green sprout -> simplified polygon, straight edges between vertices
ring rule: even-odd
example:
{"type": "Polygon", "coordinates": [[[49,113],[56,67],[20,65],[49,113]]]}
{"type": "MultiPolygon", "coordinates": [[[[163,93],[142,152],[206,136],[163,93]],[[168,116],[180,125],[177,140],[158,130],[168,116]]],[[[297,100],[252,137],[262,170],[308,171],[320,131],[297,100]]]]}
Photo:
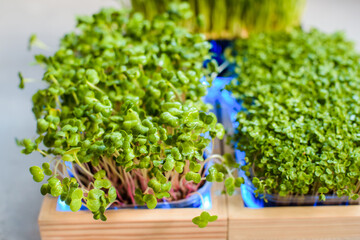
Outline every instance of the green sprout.
{"type": "Polygon", "coordinates": [[[235,43],[237,54],[234,58],[238,66],[236,71],[238,75],[227,87],[237,99],[241,100],[244,111],[240,111],[236,117],[239,125],[233,139],[237,144],[238,148],[246,153],[247,165],[242,167],[252,179],[256,189],[255,194],[274,194],[283,197],[310,195],[319,196],[320,201],[326,199],[325,194],[341,196],[347,196],[352,199],[358,199],[360,188],[360,115],[360,70],[359,66],[360,56],[355,50],[353,44],[347,41],[342,33],[326,34],[314,29],[308,32],[298,29],[287,33],[260,34],[252,36],[247,40],[239,40],[235,43]]]}
{"type": "Polygon", "coordinates": [[[218,217],[215,215],[211,215],[207,212],[205,211],[201,213],[200,216],[193,218],[192,221],[195,225],[198,225],[198,227],[203,228],[207,226],[209,222],[211,222],[216,221],[218,217]]]}
{"type": "Polygon", "coordinates": [[[24,89],[26,81],[27,82],[34,82],[35,80],[31,78],[24,78],[21,72],[19,72],[18,75],[20,82],[18,86],[20,89],[24,89]]]}
{"type": "MultiPolygon", "coordinates": [[[[155,208],[158,202],[181,200],[195,192],[207,181],[225,181],[232,176],[235,165],[219,155],[211,155],[207,159],[203,158],[204,150],[217,138],[222,139],[225,130],[201,98],[207,94],[207,85],[203,81],[211,82],[214,75],[211,69],[217,69],[212,61],[209,68],[203,68],[203,61],[210,58],[209,51],[210,45],[201,34],[190,34],[177,23],[187,11],[183,9],[178,12],[174,9],[164,14],[155,16],[151,21],[147,20],[139,13],[108,8],[93,15],[78,18],[77,31],[66,34],[61,41],[59,50],[52,56],[36,55],[35,60],[46,67],[43,79],[49,86],[36,92],[33,97],[33,111],[37,120],[37,130],[38,136],[34,139],[25,139],[16,143],[24,147],[22,153],[27,154],[37,151],[47,158],[41,169],[37,166],[31,167],[30,171],[36,182],[46,181],[41,188],[41,194],[57,196],[68,205],[72,211],[78,211],[83,204],[93,213],[94,219],[106,220],[105,213],[106,209],[111,206],[147,205],[150,209],[155,208]],[[205,177],[207,167],[211,174],[205,177]],[[211,167],[210,161],[215,161],[211,167]]],[[[216,219],[203,214],[196,223],[201,227],[216,219]]],[[[232,188],[232,181],[225,186],[232,188]]]]}
{"type": "Polygon", "coordinates": [[[34,47],[36,47],[43,50],[48,50],[50,49],[43,41],[39,40],[36,34],[32,34],[29,39],[28,48],[28,50],[30,50],[34,47]]]}
{"type": "Polygon", "coordinates": [[[238,37],[244,37],[261,32],[265,32],[289,30],[300,25],[300,20],[307,0],[225,0],[139,0],[131,0],[132,6],[136,11],[143,12],[147,19],[151,19],[157,14],[165,11],[175,3],[181,3],[182,9],[189,8],[197,15],[186,14],[180,23],[191,31],[205,33],[209,39],[232,39],[238,37]]]}

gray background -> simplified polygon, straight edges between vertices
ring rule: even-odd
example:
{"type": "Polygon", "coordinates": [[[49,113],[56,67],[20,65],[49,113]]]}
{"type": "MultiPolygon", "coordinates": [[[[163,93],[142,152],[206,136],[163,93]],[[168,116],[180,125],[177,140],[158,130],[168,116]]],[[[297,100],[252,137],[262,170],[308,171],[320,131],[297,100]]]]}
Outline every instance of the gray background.
{"type": "MultiPolygon", "coordinates": [[[[30,34],[36,33],[41,40],[51,47],[51,52],[55,51],[61,37],[74,28],[74,16],[80,14],[90,14],[105,6],[119,6],[119,1],[109,0],[0,0],[0,152],[1,156],[0,177],[0,239],[19,240],[33,240],[40,239],[37,223],[37,218],[42,198],[39,192],[40,184],[33,182],[28,171],[29,167],[40,162],[41,156],[37,153],[27,156],[20,154],[20,150],[15,144],[15,137],[22,138],[35,136],[35,121],[31,111],[31,97],[37,89],[43,86],[41,82],[28,83],[23,91],[17,88],[18,84],[17,72],[21,71],[24,76],[41,80],[42,70],[39,66],[29,66],[33,59],[33,53],[48,53],[40,51],[27,52],[27,42],[30,34]]],[[[349,38],[357,43],[357,48],[360,49],[360,13],[360,0],[308,0],[302,24],[307,28],[314,26],[326,32],[332,32],[338,30],[344,30],[349,38]]]]}

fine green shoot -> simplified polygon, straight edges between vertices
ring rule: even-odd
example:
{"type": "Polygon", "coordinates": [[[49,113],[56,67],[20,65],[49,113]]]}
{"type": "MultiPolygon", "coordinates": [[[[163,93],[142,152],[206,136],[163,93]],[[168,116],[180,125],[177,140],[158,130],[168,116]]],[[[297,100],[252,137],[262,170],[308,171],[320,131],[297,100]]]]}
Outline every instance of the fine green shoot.
{"type": "Polygon", "coordinates": [[[275,194],[282,197],[313,195],[325,200],[327,195],[346,196],[355,201],[359,196],[360,188],[360,67],[360,55],[356,52],[352,43],[346,40],[342,33],[326,34],[314,29],[308,32],[299,29],[286,33],[261,34],[252,36],[247,40],[237,40],[236,45],[237,56],[235,56],[238,77],[227,87],[237,99],[241,100],[244,111],[238,112],[237,119],[239,126],[233,138],[239,149],[246,152],[247,165],[242,167],[252,179],[257,194],[275,194]]]}
{"type": "Polygon", "coordinates": [[[289,30],[295,27],[299,26],[301,17],[307,0],[131,0],[132,6],[136,11],[143,12],[147,19],[152,19],[156,14],[164,12],[169,7],[180,5],[182,10],[191,7],[193,14],[188,14],[181,23],[191,31],[205,33],[209,39],[231,39],[239,37],[247,37],[252,34],[263,32],[280,31],[289,30]],[[182,4],[174,4],[180,2],[182,4]]]}

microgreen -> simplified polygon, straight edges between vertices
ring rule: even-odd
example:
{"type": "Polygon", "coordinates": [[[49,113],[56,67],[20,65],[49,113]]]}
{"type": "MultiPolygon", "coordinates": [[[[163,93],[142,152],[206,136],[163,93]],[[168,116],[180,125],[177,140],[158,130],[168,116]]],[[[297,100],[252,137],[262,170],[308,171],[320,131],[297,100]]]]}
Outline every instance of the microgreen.
{"type": "Polygon", "coordinates": [[[28,50],[30,50],[34,47],[36,47],[43,50],[49,50],[49,48],[45,43],[38,39],[39,38],[35,35],[37,34],[32,34],[29,39],[28,50]]]}
{"type": "Polygon", "coordinates": [[[194,14],[184,14],[185,18],[182,22],[183,26],[192,31],[204,33],[211,39],[219,39],[239,37],[246,37],[250,34],[255,33],[288,30],[299,25],[301,16],[306,2],[305,0],[277,0],[275,1],[261,0],[182,0],[131,0],[132,6],[136,11],[143,12],[147,19],[151,19],[157,14],[166,11],[169,6],[171,10],[174,3],[181,2],[180,8],[184,13],[189,6],[194,14]]]}
{"type": "Polygon", "coordinates": [[[215,215],[211,215],[207,212],[205,211],[201,213],[200,216],[196,217],[192,219],[192,222],[197,225],[201,228],[203,228],[207,226],[209,222],[211,222],[216,221],[218,217],[215,215]]]}
{"type": "Polygon", "coordinates": [[[359,55],[354,49],[353,44],[347,41],[341,33],[326,34],[314,29],[308,32],[298,29],[288,33],[263,34],[255,35],[246,40],[237,40],[236,49],[238,54],[235,58],[238,77],[227,87],[237,99],[241,100],[245,110],[238,113],[237,118],[239,126],[233,138],[240,150],[245,151],[247,163],[243,168],[252,179],[257,194],[277,194],[281,196],[300,195],[320,195],[320,200],[325,200],[325,194],[336,194],[340,196],[358,197],[360,182],[360,146],[359,114],[360,80],[359,55]]]}
{"type": "MultiPolygon", "coordinates": [[[[205,181],[221,181],[232,176],[231,171],[232,165],[219,161],[209,168],[212,178],[205,177],[206,168],[211,159],[224,159],[220,156],[211,156],[207,159],[203,159],[203,152],[213,139],[224,137],[224,127],[218,123],[215,115],[209,112],[210,106],[201,101],[207,90],[207,85],[202,83],[202,78],[210,82],[213,75],[211,70],[202,67],[204,60],[209,59],[210,44],[205,39],[203,35],[189,33],[176,23],[183,17],[180,13],[173,10],[156,17],[151,21],[147,20],[139,13],[133,13],[126,10],[104,9],[93,15],[78,18],[77,31],[65,35],[61,42],[59,50],[53,55],[48,57],[41,55],[35,56],[36,61],[45,67],[44,81],[48,82],[48,87],[37,92],[33,97],[33,111],[37,120],[37,137],[16,142],[25,148],[21,151],[25,154],[37,151],[50,160],[44,163],[41,168],[37,166],[31,167],[30,171],[35,181],[40,182],[48,175],[50,176],[41,187],[41,193],[60,197],[75,212],[83,205],[93,212],[95,219],[107,220],[104,213],[109,206],[147,205],[148,208],[155,208],[159,201],[174,201],[185,198],[202,186],[205,181]]],[[[199,219],[203,222],[215,220],[204,215],[199,219]]],[[[20,73],[21,87],[23,87],[23,78],[20,73]]],[[[211,62],[212,69],[216,66],[211,62]]]]}

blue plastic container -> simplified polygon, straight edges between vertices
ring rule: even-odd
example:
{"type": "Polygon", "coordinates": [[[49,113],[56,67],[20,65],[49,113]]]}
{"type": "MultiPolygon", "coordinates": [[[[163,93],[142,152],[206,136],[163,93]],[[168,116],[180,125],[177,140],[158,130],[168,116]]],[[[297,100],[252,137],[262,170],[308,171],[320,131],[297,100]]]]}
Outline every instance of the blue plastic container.
{"type": "MultiPolygon", "coordinates": [[[[171,202],[158,202],[156,209],[182,208],[194,208],[211,209],[212,205],[211,198],[211,189],[212,183],[208,182],[204,182],[206,183],[197,191],[198,192],[193,194],[189,197],[185,199],[180,200],[171,202]]],[[[58,198],[56,210],[59,211],[71,211],[69,206],[58,198]]],[[[147,209],[146,204],[145,206],[131,205],[126,205],[121,207],[111,207],[108,209],[147,209]]],[[[86,207],[82,206],[80,210],[88,210],[86,207]]]]}
{"type": "MultiPolygon", "coordinates": [[[[166,209],[171,208],[192,208],[211,209],[212,205],[211,198],[211,189],[212,183],[205,181],[205,183],[199,188],[197,192],[195,192],[190,196],[188,198],[176,201],[168,202],[164,200],[163,202],[158,202],[156,208],[162,208],[166,209]]],[[[71,211],[69,206],[63,201],[61,201],[59,196],[57,203],[56,211],[71,211]]],[[[119,207],[111,207],[108,209],[147,209],[147,206],[135,205],[130,204],[119,207]]],[[[212,148],[212,144],[211,142],[204,152],[203,156],[205,160],[208,156],[207,151],[210,151],[212,148]]],[[[85,206],[81,206],[80,210],[89,210],[85,206]]],[[[71,168],[69,161],[64,163],[71,168]]],[[[68,170],[69,176],[73,177],[72,173],[68,170]]],[[[204,174],[207,175],[208,171],[204,174]]],[[[210,161],[208,164],[212,164],[210,161]]],[[[208,169],[208,167],[205,168],[208,169]]]]}

